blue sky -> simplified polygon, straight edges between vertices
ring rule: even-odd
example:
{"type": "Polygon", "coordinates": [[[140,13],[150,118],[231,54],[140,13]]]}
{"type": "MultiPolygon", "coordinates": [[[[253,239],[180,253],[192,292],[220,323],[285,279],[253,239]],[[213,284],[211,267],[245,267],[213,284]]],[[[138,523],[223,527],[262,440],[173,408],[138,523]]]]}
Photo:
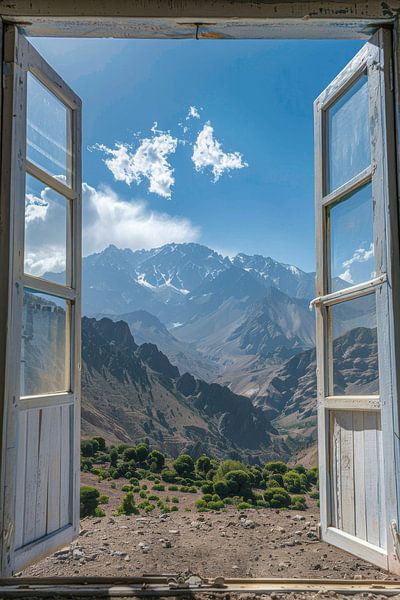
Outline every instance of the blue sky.
{"type": "Polygon", "coordinates": [[[339,41],[85,40],[33,39],[33,43],[83,100],[83,178],[86,183],[84,199],[88,204],[84,233],[86,253],[99,250],[110,242],[123,247],[150,247],[174,240],[196,240],[228,255],[239,252],[265,254],[307,270],[314,270],[313,143],[313,101],[363,44],[359,42],[339,41]],[[144,174],[137,151],[145,137],[152,144],[155,138],[175,149],[164,156],[167,166],[152,172],[153,192],[149,191],[150,181],[144,174]],[[202,149],[210,151],[209,141],[221,167],[215,178],[202,149]],[[123,145],[124,157],[112,155],[116,142],[123,145]],[[190,105],[196,107],[200,116],[186,119],[190,105]],[[110,170],[103,161],[115,158],[110,170]],[[93,148],[96,144],[108,148],[109,152],[93,148]],[[203,131],[203,148],[197,139],[203,131]],[[192,159],[197,141],[197,161],[192,159]],[[125,179],[116,182],[115,173],[125,179]],[[242,168],[225,169],[229,165],[242,168]]]}

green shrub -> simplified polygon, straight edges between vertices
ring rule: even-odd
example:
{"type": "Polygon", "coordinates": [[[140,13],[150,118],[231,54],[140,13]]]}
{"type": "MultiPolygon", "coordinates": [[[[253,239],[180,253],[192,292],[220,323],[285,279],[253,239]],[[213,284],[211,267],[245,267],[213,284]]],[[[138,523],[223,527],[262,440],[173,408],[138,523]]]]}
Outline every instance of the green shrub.
{"type": "Polygon", "coordinates": [[[223,501],[219,500],[217,501],[213,500],[207,504],[207,508],[211,509],[212,510],[216,510],[218,511],[224,508],[225,506],[223,501]]]}
{"type": "Polygon", "coordinates": [[[116,489],[116,487],[117,487],[115,482],[112,482],[110,485],[110,486],[112,489],[116,489]]]}
{"type": "Polygon", "coordinates": [[[187,454],[183,454],[173,461],[173,467],[177,474],[182,477],[189,477],[194,474],[195,466],[192,457],[187,454]]]}
{"type": "Polygon", "coordinates": [[[109,502],[109,496],[105,495],[106,494],[101,494],[98,500],[99,504],[108,504],[109,502]]]}
{"type": "Polygon", "coordinates": [[[306,468],[302,465],[301,464],[293,466],[291,470],[293,470],[299,473],[300,474],[306,474],[307,472],[306,468]]]}
{"type": "Polygon", "coordinates": [[[201,491],[204,493],[213,493],[214,489],[213,485],[212,483],[208,483],[201,486],[201,491]]]}
{"type": "Polygon", "coordinates": [[[128,492],[132,491],[133,486],[129,484],[126,484],[122,486],[121,489],[124,492],[128,492]]]}
{"type": "Polygon", "coordinates": [[[117,464],[118,456],[118,452],[116,448],[112,448],[110,451],[110,466],[115,467],[117,464]]]}
{"type": "Polygon", "coordinates": [[[136,446],[136,454],[137,460],[141,463],[142,463],[146,460],[149,455],[149,448],[145,443],[141,443],[136,446]]]}
{"type": "Polygon", "coordinates": [[[252,496],[251,483],[250,476],[246,471],[242,470],[235,470],[227,473],[226,477],[226,481],[229,491],[229,496],[237,495],[247,499],[252,496]]]}
{"type": "Polygon", "coordinates": [[[305,491],[303,485],[302,479],[300,474],[293,470],[291,470],[286,472],[283,476],[283,480],[285,489],[289,492],[294,493],[299,493],[305,491]]]}
{"type": "Polygon", "coordinates": [[[201,509],[206,509],[207,507],[207,503],[204,499],[200,499],[195,502],[195,504],[196,508],[201,509]]]}
{"type": "Polygon", "coordinates": [[[284,462],[280,461],[272,461],[265,464],[265,470],[271,473],[277,473],[284,474],[288,470],[287,466],[284,462]]]}
{"type": "Polygon", "coordinates": [[[132,492],[137,493],[139,493],[141,490],[140,486],[134,486],[133,485],[132,492]]]}
{"type": "Polygon", "coordinates": [[[151,469],[155,471],[157,472],[161,470],[164,467],[165,463],[165,457],[162,453],[157,450],[153,450],[149,455],[149,460],[152,466],[156,467],[151,469]]]}
{"type": "Polygon", "coordinates": [[[101,518],[105,516],[105,512],[99,507],[97,507],[94,512],[94,516],[99,517],[101,518]]]}
{"type": "Polygon", "coordinates": [[[221,498],[226,498],[230,493],[230,488],[226,480],[227,479],[221,479],[223,480],[216,481],[213,486],[213,491],[221,498]]]}
{"type": "Polygon", "coordinates": [[[197,472],[203,474],[201,475],[206,475],[212,467],[211,459],[207,456],[205,455],[201,455],[197,460],[195,465],[196,469],[197,472]]]}
{"type": "Polygon", "coordinates": [[[175,512],[179,510],[178,507],[179,506],[174,505],[170,507],[170,511],[173,512],[175,512]]]}
{"type": "Polygon", "coordinates": [[[169,485],[167,489],[169,490],[167,491],[178,491],[179,489],[180,488],[176,485],[169,485]]]}
{"type": "MultiPolygon", "coordinates": [[[[82,440],[81,443],[81,452],[82,456],[87,457],[93,457],[96,451],[95,446],[93,442],[93,440],[82,440]]],[[[96,443],[97,448],[98,448],[98,444],[96,443]]]]}
{"type": "Polygon", "coordinates": [[[270,508],[283,508],[291,506],[291,498],[289,494],[285,489],[280,487],[274,488],[268,488],[264,493],[264,499],[270,508]]]}
{"type": "Polygon", "coordinates": [[[130,481],[130,484],[134,486],[138,486],[139,484],[139,480],[135,477],[131,477],[129,481],[130,481]]]}
{"type": "Polygon", "coordinates": [[[165,487],[164,485],[159,483],[160,484],[155,484],[152,486],[152,490],[155,491],[165,491],[165,487]]]}
{"type": "Polygon", "coordinates": [[[175,496],[173,497],[172,498],[172,503],[178,504],[179,502],[179,498],[175,496]]]}
{"type": "Polygon", "coordinates": [[[129,515],[136,514],[140,514],[136,505],[133,493],[130,490],[122,499],[121,505],[117,508],[117,514],[121,515],[122,514],[129,515]]]}
{"type": "Polygon", "coordinates": [[[150,494],[148,497],[148,500],[151,501],[156,501],[158,500],[158,496],[154,494],[150,494]]]}
{"type": "Polygon", "coordinates": [[[240,510],[250,509],[254,508],[252,504],[251,504],[247,502],[243,501],[238,503],[237,508],[240,510]]]}
{"type": "Polygon", "coordinates": [[[82,486],[80,489],[80,513],[81,517],[90,516],[95,516],[95,512],[98,507],[100,493],[95,487],[89,486],[82,486]]]}
{"type": "Polygon", "coordinates": [[[145,512],[150,512],[154,510],[156,508],[155,505],[151,504],[149,504],[144,508],[145,512]]]}
{"type": "Polygon", "coordinates": [[[268,508],[268,505],[266,501],[261,499],[257,499],[256,504],[257,507],[262,508],[268,508]]]}
{"type": "Polygon", "coordinates": [[[129,446],[123,451],[122,456],[123,460],[127,462],[134,461],[136,461],[137,457],[136,453],[136,449],[133,447],[129,446]]]}
{"type": "Polygon", "coordinates": [[[318,468],[316,467],[312,467],[314,468],[309,469],[307,473],[307,478],[310,484],[312,485],[316,485],[318,482],[318,468]]]}
{"type": "Polygon", "coordinates": [[[312,499],[319,500],[319,491],[313,491],[309,493],[309,495],[312,499]]]}
{"type": "Polygon", "coordinates": [[[142,484],[141,488],[144,490],[147,490],[148,488],[147,484],[142,484]]]}
{"type": "Polygon", "coordinates": [[[270,475],[267,479],[267,487],[284,487],[284,480],[282,475],[278,473],[274,473],[276,474],[270,475]]]}
{"type": "Polygon", "coordinates": [[[147,496],[147,492],[144,490],[140,490],[139,495],[142,499],[145,499],[147,496]]]}
{"type": "Polygon", "coordinates": [[[306,501],[305,497],[300,495],[293,495],[291,501],[291,508],[295,510],[304,510],[307,508],[306,501]]]}
{"type": "Polygon", "coordinates": [[[99,436],[95,436],[91,439],[97,442],[98,446],[98,450],[104,452],[107,450],[106,443],[105,439],[103,437],[99,436]]]}
{"type": "MultiPolygon", "coordinates": [[[[214,483],[221,480],[224,480],[227,474],[232,471],[246,471],[246,468],[240,461],[228,459],[220,463],[217,469],[213,478],[214,483]]],[[[211,471],[210,470],[206,477],[208,478],[208,475],[211,471]]]]}
{"type": "Polygon", "coordinates": [[[171,469],[163,469],[161,473],[161,477],[165,482],[170,483],[175,483],[177,479],[177,473],[175,470],[171,469]]]}

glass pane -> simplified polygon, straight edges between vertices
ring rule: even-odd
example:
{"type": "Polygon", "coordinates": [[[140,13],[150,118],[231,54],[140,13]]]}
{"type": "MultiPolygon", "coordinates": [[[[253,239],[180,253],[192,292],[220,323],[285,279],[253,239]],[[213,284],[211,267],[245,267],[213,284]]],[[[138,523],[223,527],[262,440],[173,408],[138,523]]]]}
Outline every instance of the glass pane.
{"type": "Polygon", "coordinates": [[[68,200],[27,173],[26,180],[25,207],[25,232],[24,265],[25,273],[36,276],[40,276],[46,279],[62,284],[66,284],[66,241],[68,200]]]}
{"type": "Polygon", "coordinates": [[[334,291],[370,280],[375,277],[374,262],[373,218],[372,187],[369,183],[333,206],[329,210],[330,256],[331,264],[331,275],[330,290],[334,291]]]}
{"type": "Polygon", "coordinates": [[[376,310],[375,293],[334,305],[329,308],[332,337],[330,345],[330,354],[332,361],[332,370],[331,393],[335,395],[370,395],[379,393],[377,335],[376,320],[376,310]]]}
{"type": "Polygon", "coordinates": [[[21,396],[36,395],[66,391],[68,390],[67,380],[68,374],[66,366],[66,315],[67,305],[66,301],[45,294],[33,292],[29,289],[24,289],[21,359],[21,396]]]}
{"type": "Polygon", "coordinates": [[[370,152],[370,133],[368,87],[368,77],[364,74],[357,81],[328,111],[329,117],[329,191],[336,189],[354,177],[369,165],[371,161],[370,152]]]}
{"type": "Polygon", "coordinates": [[[69,186],[71,182],[70,162],[70,110],[28,71],[27,88],[27,159],[51,175],[58,178],[69,186]]]}

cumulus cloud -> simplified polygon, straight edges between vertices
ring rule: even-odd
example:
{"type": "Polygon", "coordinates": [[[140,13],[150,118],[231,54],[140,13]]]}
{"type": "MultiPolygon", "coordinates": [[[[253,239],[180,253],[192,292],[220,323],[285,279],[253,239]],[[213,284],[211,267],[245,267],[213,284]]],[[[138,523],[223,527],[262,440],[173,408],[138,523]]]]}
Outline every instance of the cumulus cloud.
{"type": "Polygon", "coordinates": [[[104,161],[116,180],[130,185],[134,182],[140,184],[143,179],[147,179],[149,183],[148,191],[166,198],[171,198],[171,189],[175,182],[174,175],[174,170],[168,160],[169,155],[174,154],[177,147],[178,139],[167,132],[161,132],[156,129],[157,123],[152,128],[153,137],[141,139],[138,147],[134,149],[131,145],[119,143],[115,145],[113,149],[99,143],[94,147],[103,152],[106,157],[104,161]]]}
{"type": "MultiPolygon", "coordinates": [[[[196,241],[199,237],[201,231],[186,218],[172,216],[166,213],[151,210],[144,201],[127,201],[119,197],[112,189],[105,187],[98,189],[83,183],[83,251],[85,255],[100,251],[110,244],[120,247],[135,249],[156,247],[171,242],[185,242],[196,241]]],[[[65,206],[56,201],[56,197],[50,189],[44,187],[40,194],[27,196],[26,205],[26,239],[25,268],[30,274],[41,275],[47,271],[63,271],[65,267],[65,237],[66,219],[65,206]]]]}
{"type": "Polygon", "coordinates": [[[225,153],[222,149],[220,142],[214,136],[214,129],[208,120],[198,135],[193,149],[192,160],[197,171],[202,171],[208,167],[210,167],[214,177],[214,183],[218,180],[225,171],[229,171],[235,169],[239,169],[249,166],[243,160],[243,156],[238,152],[225,153]]]}
{"type": "MultiPolygon", "coordinates": [[[[369,261],[374,255],[374,246],[371,242],[369,249],[360,248],[355,250],[351,258],[343,262],[342,266],[345,270],[338,276],[343,280],[351,284],[355,282],[354,281],[352,271],[352,266],[357,263],[364,263],[369,261]]],[[[371,273],[371,276],[374,276],[374,273],[371,273]]]]}
{"type": "Polygon", "coordinates": [[[186,120],[188,120],[192,118],[200,119],[200,114],[198,109],[194,106],[190,106],[188,112],[187,117],[186,115],[186,120]]]}

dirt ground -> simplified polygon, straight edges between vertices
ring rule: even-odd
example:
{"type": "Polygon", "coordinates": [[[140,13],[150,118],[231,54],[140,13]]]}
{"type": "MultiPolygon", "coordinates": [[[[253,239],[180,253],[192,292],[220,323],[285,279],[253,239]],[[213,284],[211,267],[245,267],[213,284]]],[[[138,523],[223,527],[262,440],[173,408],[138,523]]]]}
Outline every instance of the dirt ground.
{"type": "MultiPolygon", "coordinates": [[[[288,577],[370,579],[388,579],[387,573],[363,561],[320,541],[317,534],[319,515],[315,500],[307,499],[308,509],[302,512],[267,509],[241,511],[231,506],[224,512],[198,512],[194,503],[202,495],[171,491],[151,492],[164,499],[175,496],[179,498],[179,510],[162,516],[158,509],[148,514],[142,512],[136,516],[114,516],[124,492],[120,491],[125,480],[118,480],[114,490],[109,481],[99,483],[93,474],[82,474],[82,484],[95,485],[101,493],[109,496],[109,504],[102,505],[106,517],[82,519],[80,537],[69,546],[25,570],[21,575],[46,576],[174,574],[192,573],[212,577],[288,577]]],[[[147,482],[150,491],[153,483],[147,482]]]]}

